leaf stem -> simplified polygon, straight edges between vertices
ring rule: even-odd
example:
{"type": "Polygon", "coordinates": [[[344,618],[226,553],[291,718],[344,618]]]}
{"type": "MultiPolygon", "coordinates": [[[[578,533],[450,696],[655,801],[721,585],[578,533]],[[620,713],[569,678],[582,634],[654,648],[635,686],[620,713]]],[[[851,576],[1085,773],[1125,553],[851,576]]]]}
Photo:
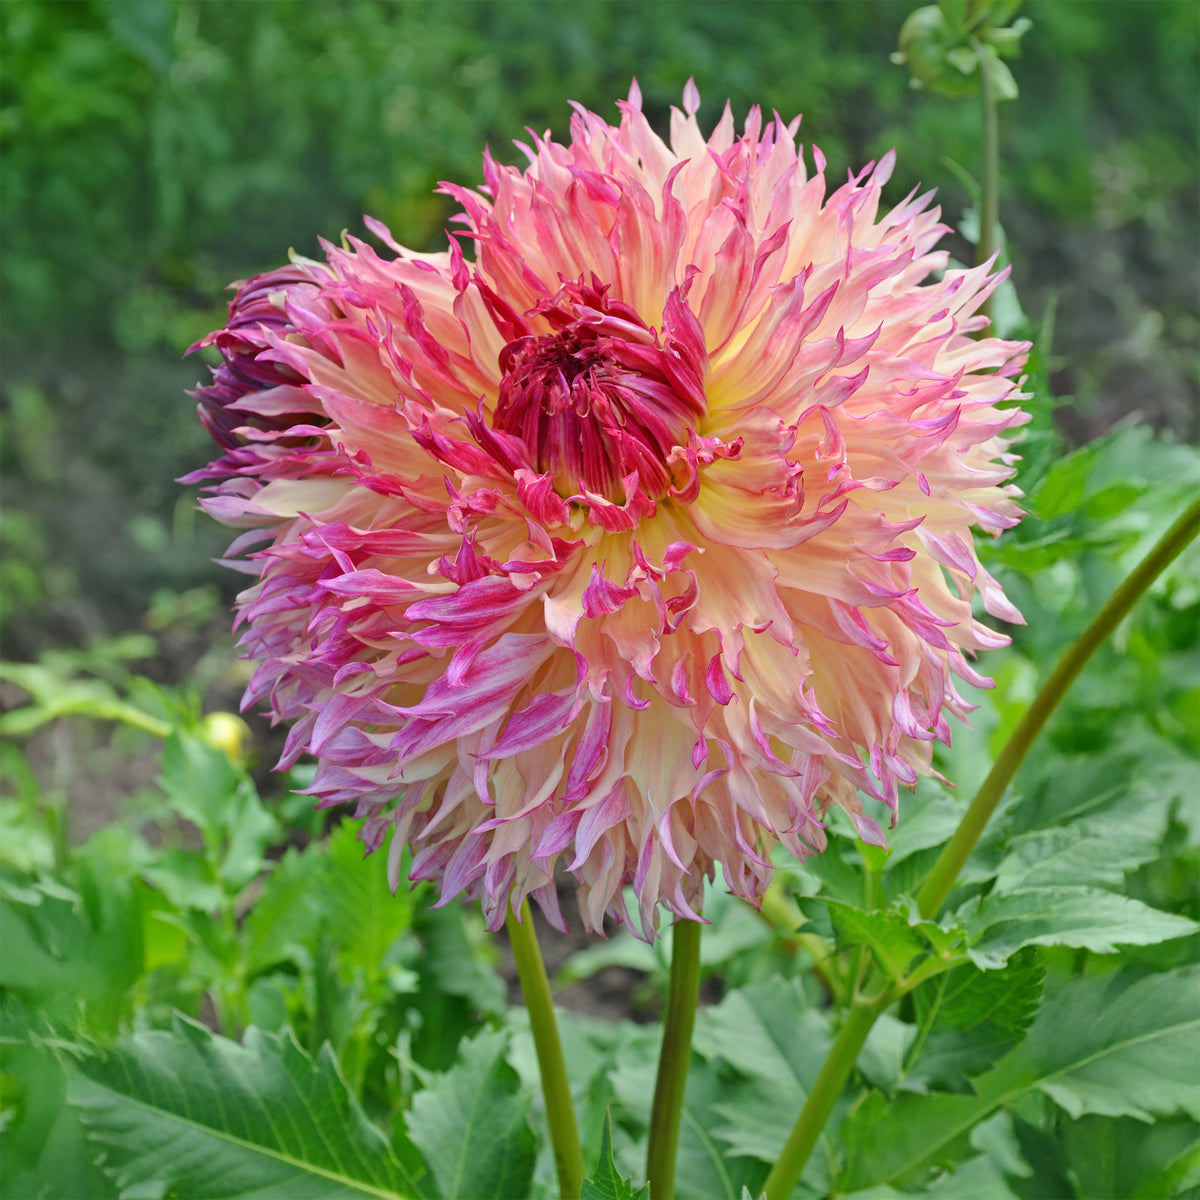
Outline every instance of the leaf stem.
{"type": "MultiPolygon", "coordinates": [[[[848,1010],[840,1031],[778,1160],[761,1189],[767,1200],[789,1200],[803,1170],[853,1069],[858,1056],[879,1013],[886,1004],[858,999],[848,1010]]],[[[886,995],[880,999],[886,1001],[891,998],[886,995]]]]}
{"type": "Polygon", "coordinates": [[[674,924],[669,988],[663,1038],[651,1114],[647,1160],[647,1173],[652,1200],[674,1200],[676,1155],[691,1048],[692,1034],[699,992],[701,924],[680,918],[674,924]]]}
{"type": "Polygon", "coordinates": [[[1160,574],[1200,532],[1200,499],[1193,502],[1117,589],[1083,633],[1066,652],[1014,730],[953,835],[934,864],[916,897],[922,914],[926,919],[936,916],[1007,787],[1045,723],[1088,660],[1160,574]]]}
{"type": "Polygon", "coordinates": [[[556,1164],[562,1200],[579,1200],[583,1176],[583,1161],[574,1108],[546,970],[539,948],[529,906],[526,900],[522,905],[519,919],[509,910],[506,925],[530,1022],[541,1075],[547,1117],[556,1164]]]}
{"type": "MultiPolygon", "coordinates": [[[[1048,718],[1087,661],[1161,573],[1200,532],[1200,499],[1193,502],[1117,589],[1084,632],[1066,652],[1009,739],[957,829],[933,867],[917,897],[923,917],[932,918],[943,903],[1011,779],[1048,718]]],[[[893,986],[868,1000],[858,997],[847,1013],[845,1021],[781,1155],[763,1187],[767,1200],[788,1200],[850,1074],[875,1020],[899,994],[893,986]]]]}

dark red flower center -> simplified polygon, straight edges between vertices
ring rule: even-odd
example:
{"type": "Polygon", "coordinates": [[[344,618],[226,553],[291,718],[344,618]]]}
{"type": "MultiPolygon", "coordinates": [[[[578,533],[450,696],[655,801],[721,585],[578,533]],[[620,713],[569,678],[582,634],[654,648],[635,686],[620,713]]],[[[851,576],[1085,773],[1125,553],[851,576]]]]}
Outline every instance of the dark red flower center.
{"type": "Polygon", "coordinates": [[[584,489],[621,501],[629,475],[637,475],[637,487],[655,499],[666,493],[670,480],[667,458],[705,411],[703,372],[706,363],[699,326],[676,293],[668,305],[661,338],[628,304],[608,298],[603,287],[566,284],[557,296],[535,307],[526,317],[550,324],[551,332],[518,337],[503,348],[499,364],[503,373],[493,426],[523,440],[535,470],[553,475],[555,490],[566,498],[584,489]]]}

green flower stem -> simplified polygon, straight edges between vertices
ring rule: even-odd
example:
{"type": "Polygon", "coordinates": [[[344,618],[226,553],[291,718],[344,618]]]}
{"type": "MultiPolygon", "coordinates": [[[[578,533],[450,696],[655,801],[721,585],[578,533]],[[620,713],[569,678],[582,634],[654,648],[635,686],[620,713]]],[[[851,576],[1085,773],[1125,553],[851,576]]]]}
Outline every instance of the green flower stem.
{"type": "Polygon", "coordinates": [[[1010,782],[1045,723],[1088,660],[1160,574],[1200,532],[1200,500],[1196,501],[1185,511],[1118,588],[1083,633],[1066,652],[1015,729],[949,842],[945,846],[916,896],[922,914],[926,919],[936,916],[1010,782]]]}
{"type": "MultiPolygon", "coordinates": [[[[998,122],[995,96],[989,58],[978,43],[972,38],[972,45],[976,52],[980,71],[982,118],[981,150],[982,154],[980,223],[976,259],[977,264],[982,264],[991,258],[996,248],[996,231],[998,223],[999,182],[998,122]]],[[[980,313],[990,318],[992,309],[992,298],[990,294],[980,307],[980,313]]]]}
{"type": "Polygon", "coordinates": [[[680,918],[674,924],[669,988],[663,1039],[651,1114],[647,1160],[647,1174],[652,1200],[674,1200],[676,1155],[691,1048],[692,1035],[699,991],[701,924],[680,918]]]}
{"type": "Polygon", "coordinates": [[[841,1029],[779,1158],[761,1189],[767,1200],[789,1200],[804,1168],[853,1069],[865,1041],[879,1014],[890,1000],[890,992],[871,1001],[856,1000],[847,1012],[841,1029]]]}
{"type": "Polygon", "coordinates": [[[578,1200],[583,1180],[583,1159],[568,1078],[552,1002],[548,978],[538,944],[527,900],[522,905],[519,921],[509,909],[506,923],[526,1006],[529,1014],[542,1083],[548,1122],[555,1158],[562,1200],[578,1200]]]}
{"type": "MultiPolygon", "coordinates": [[[[1017,768],[1048,718],[1090,657],[1162,572],[1200,532],[1200,499],[1185,511],[1117,589],[1077,641],[1067,651],[1008,740],[995,765],[917,895],[922,915],[932,919],[943,903],[1017,768]]],[[[855,1000],[779,1159],[763,1187],[767,1200],[788,1200],[846,1082],[876,1018],[899,996],[901,988],[885,984],[877,994],[855,1000]]],[[[873,991],[880,972],[874,971],[866,990],[873,991]]],[[[921,971],[906,982],[911,988],[921,971]]]]}

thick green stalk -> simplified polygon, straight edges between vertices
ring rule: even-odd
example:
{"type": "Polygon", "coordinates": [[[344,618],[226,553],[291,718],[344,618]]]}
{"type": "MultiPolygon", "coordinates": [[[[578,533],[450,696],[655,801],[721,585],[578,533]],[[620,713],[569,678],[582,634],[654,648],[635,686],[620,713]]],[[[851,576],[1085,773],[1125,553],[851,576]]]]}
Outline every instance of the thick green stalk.
{"type": "Polygon", "coordinates": [[[1200,532],[1200,499],[1186,510],[1117,589],[1076,642],[1068,649],[1014,730],[949,842],[943,849],[917,895],[922,915],[931,919],[940,909],[1007,787],[1045,723],[1088,660],[1158,576],[1200,532]]]}
{"type": "Polygon", "coordinates": [[[664,1032],[651,1115],[647,1161],[647,1174],[652,1200],[674,1200],[676,1155],[691,1048],[693,1027],[699,992],[701,924],[680,918],[676,920],[673,930],[672,957],[667,1007],[664,1019],[664,1032]]]}
{"type": "MultiPolygon", "coordinates": [[[[1200,532],[1200,499],[1187,509],[1117,589],[1083,633],[1062,658],[1009,739],[957,829],[939,857],[917,896],[923,917],[935,916],[983,831],[1003,792],[1047,719],[1087,661],[1161,573],[1200,532]]],[[[884,984],[876,970],[866,988],[872,1000],[855,1000],[781,1155],[763,1187],[768,1200],[785,1200],[793,1191],[877,1017],[901,992],[892,986],[876,994],[873,989],[884,984]]]]}
{"type": "MultiPolygon", "coordinates": [[[[988,56],[977,42],[972,41],[978,56],[981,83],[982,129],[981,149],[982,157],[980,223],[976,259],[977,265],[987,262],[996,250],[996,231],[998,224],[999,161],[998,140],[998,125],[995,94],[988,56]]],[[[981,314],[990,318],[993,298],[989,296],[980,307],[981,314]]]]}
{"type": "Polygon", "coordinates": [[[578,1200],[583,1180],[583,1159],[568,1078],[552,1002],[548,978],[538,944],[527,900],[522,907],[519,921],[509,910],[507,928],[530,1021],[539,1067],[562,1200],[578,1200]]]}
{"type": "Polygon", "coordinates": [[[870,1002],[859,999],[848,1010],[841,1029],[779,1158],[762,1188],[767,1200],[786,1200],[793,1192],[803,1170],[853,1069],[868,1035],[884,1004],[878,1000],[870,1002]]]}

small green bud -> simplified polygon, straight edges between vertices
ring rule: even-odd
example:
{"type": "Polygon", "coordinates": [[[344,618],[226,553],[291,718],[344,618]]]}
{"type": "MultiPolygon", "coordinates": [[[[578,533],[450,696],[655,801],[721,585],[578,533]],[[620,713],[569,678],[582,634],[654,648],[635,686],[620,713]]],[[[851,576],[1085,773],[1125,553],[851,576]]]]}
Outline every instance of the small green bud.
{"type": "Polygon", "coordinates": [[[1016,80],[1000,60],[1018,54],[1022,35],[1032,26],[1028,18],[1020,18],[1007,26],[1022,0],[940,0],[939,4],[924,5],[914,10],[901,26],[898,51],[892,54],[891,61],[909,67],[913,86],[926,88],[944,95],[959,96],[977,93],[981,84],[981,59],[985,56],[995,99],[1014,99],[1017,94],[1016,80]]]}

